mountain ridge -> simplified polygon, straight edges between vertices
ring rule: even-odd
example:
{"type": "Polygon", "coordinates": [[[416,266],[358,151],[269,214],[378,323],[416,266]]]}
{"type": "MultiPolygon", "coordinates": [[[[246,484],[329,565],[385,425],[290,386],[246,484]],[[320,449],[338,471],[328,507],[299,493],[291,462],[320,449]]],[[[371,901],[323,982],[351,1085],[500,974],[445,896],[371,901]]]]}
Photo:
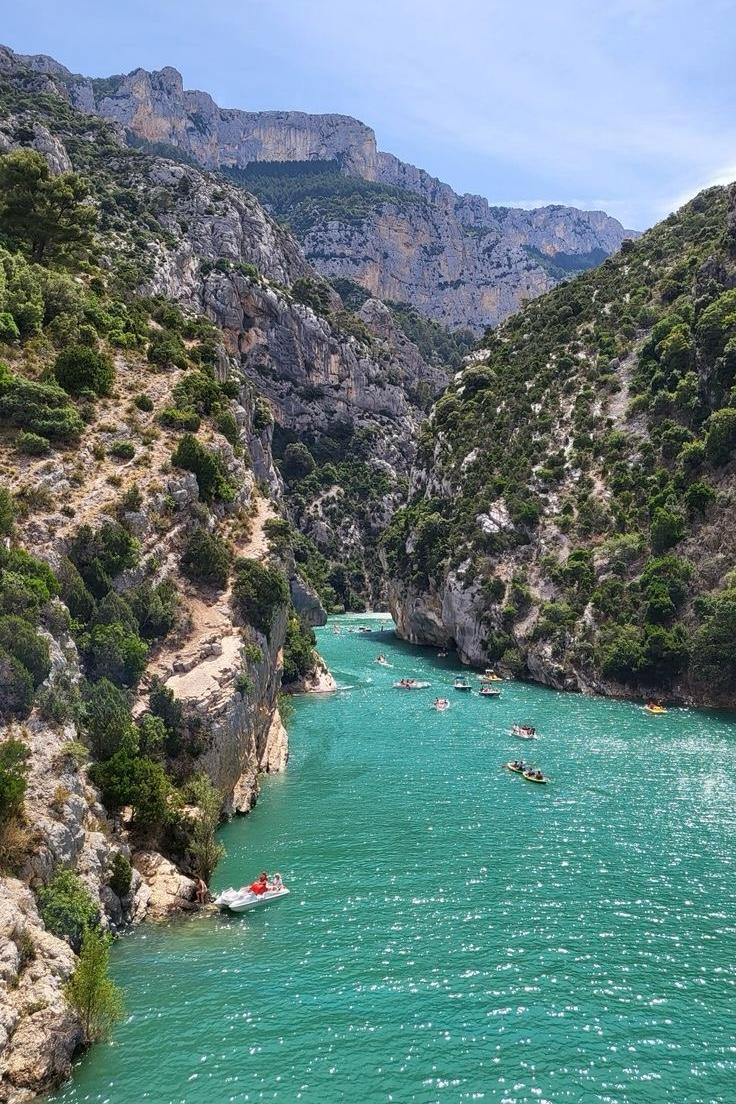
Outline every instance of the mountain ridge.
{"type": "Polygon", "coordinates": [[[108,78],[87,78],[73,73],[46,55],[16,55],[2,48],[25,65],[50,76],[76,109],[110,119],[136,141],[175,148],[207,169],[243,169],[255,163],[334,161],[342,174],[420,198],[414,205],[376,192],[372,207],[361,220],[330,219],[331,209],[302,241],[307,257],[323,275],[352,278],[380,298],[406,301],[427,315],[453,327],[469,326],[478,332],[513,313],[524,300],[540,294],[560,281],[554,265],[555,257],[578,257],[580,268],[589,267],[616,250],[625,238],[638,236],[602,211],[586,211],[556,203],[533,209],[494,206],[484,197],[468,193],[462,195],[424,170],[379,149],[373,128],[350,116],[289,111],[250,112],[235,108],[220,108],[207,92],[185,89],[181,74],[170,65],[152,73],[141,68],[108,78]]]}

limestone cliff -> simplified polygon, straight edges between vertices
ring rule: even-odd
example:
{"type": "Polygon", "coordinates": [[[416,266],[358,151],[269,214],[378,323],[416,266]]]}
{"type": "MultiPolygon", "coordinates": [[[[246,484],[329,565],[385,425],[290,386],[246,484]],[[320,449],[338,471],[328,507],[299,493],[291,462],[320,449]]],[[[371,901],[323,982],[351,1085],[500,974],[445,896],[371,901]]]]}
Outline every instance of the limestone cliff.
{"type": "MultiPolygon", "coordinates": [[[[171,66],[151,73],[139,68],[128,75],[94,79],[76,76],[51,58],[36,56],[19,59],[27,66],[50,77],[57,89],[82,111],[98,114],[116,123],[130,139],[163,149],[168,147],[210,169],[237,170],[261,163],[322,163],[375,186],[363,191],[363,211],[335,212],[331,190],[310,192],[311,225],[300,230],[299,210],[292,204],[273,204],[275,212],[294,226],[308,257],[322,274],[351,277],[379,298],[409,302],[428,315],[454,327],[470,326],[478,330],[495,324],[572,272],[589,267],[617,249],[629,232],[605,213],[560,206],[528,210],[491,206],[482,196],[460,195],[428,173],[378,149],[374,132],[360,121],[343,115],[314,115],[288,111],[252,112],[218,107],[208,93],[184,89],[181,75],[171,66]]],[[[245,185],[259,190],[255,179],[244,178],[245,185]]],[[[260,192],[265,202],[274,197],[260,192]]]]}

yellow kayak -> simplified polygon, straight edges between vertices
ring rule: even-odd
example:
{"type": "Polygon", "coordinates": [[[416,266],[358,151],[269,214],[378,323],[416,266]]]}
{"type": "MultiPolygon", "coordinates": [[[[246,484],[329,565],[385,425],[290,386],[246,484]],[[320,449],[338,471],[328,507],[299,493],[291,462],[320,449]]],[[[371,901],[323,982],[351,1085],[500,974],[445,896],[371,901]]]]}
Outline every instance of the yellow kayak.
{"type": "Polygon", "coordinates": [[[664,707],[647,705],[644,708],[644,712],[645,711],[653,715],[667,714],[668,710],[664,707]]]}
{"type": "Polygon", "coordinates": [[[546,777],[541,779],[537,778],[530,773],[524,772],[523,777],[527,780],[534,783],[541,784],[547,784],[548,780],[546,777]]]}
{"type": "Polygon", "coordinates": [[[481,682],[486,683],[496,682],[503,681],[501,677],[496,674],[483,674],[485,675],[478,676],[481,682]]]}

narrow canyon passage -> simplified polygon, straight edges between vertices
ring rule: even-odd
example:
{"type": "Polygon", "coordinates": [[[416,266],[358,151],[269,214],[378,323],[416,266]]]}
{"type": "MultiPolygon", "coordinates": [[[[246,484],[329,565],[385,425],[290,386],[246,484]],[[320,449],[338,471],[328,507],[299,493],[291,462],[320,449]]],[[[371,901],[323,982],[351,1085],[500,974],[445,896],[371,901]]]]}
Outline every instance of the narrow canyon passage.
{"type": "Polygon", "coordinates": [[[297,699],[290,729],[292,756],[286,775],[267,778],[256,811],[222,830],[228,854],[215,876],[215,887],[238,884],[263,868],[281,872],[292,896],[252,916],[185,918],[160,928],[146,924],[118,942],[113,972],[125,991],[128,1016],[109,1045],[99,1046],[83,1059],[54,1103],[187,1104],[299,1100],[311,1104],[460,1101],[656,1104],[674,1100],[728,1104],[736,1068],[736,1034],[731,1013],[736,982],[732,835],[736,816],[736,730],[731,716],[685,710],[650,718],[635,704],[556,693],[520,683],[504,682],[498,701],[453,692],[454,658],[401,644],[379,627],[387,621],[359,615],[334,620],[318,633],[318,643],[344,692],[297,699]],[[555,780],[537,788],[501,766],[522,753],[555,780]],[[530,722],[542,737],[526,745],[508,735],[513,722],[530,722]],[[404,692],[391,685],[403,675],[431,681],[427,690],[404,692]],[[446,714],[429,708],[440,693],[452,701],[446,714]],[[383,652],[392,668],[374,663],[383,652]]]}

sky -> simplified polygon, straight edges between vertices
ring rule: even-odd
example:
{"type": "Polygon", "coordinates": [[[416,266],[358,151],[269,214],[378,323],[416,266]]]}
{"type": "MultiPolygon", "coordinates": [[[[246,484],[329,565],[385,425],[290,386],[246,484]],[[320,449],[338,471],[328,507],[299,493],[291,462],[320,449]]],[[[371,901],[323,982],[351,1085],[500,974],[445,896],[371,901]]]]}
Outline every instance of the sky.
{"type": "Polygon", "coordinates": [[[116,0],[27,0],[4,8],[0,40],[20,53],[48,53],[74,71],[95,77],[172,64],[183,73],[185,87],[209,91],[220,105],[251,110],[282,109],[350,114],[375,128],[379,147],[423,168],[461,191],[485,195],[492,203],[527,206],[560,203],[608,211],[630,228],[645,229],[706,186],[736,179],[736,2],[730,0],[371,0],[116,0]]]}

